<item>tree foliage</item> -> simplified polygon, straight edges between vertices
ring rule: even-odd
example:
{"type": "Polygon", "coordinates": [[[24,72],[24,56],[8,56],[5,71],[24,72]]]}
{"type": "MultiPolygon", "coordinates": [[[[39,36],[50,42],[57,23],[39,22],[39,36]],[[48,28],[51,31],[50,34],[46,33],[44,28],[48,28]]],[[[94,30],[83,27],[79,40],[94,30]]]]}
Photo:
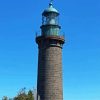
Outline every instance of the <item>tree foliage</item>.
{"type": "Polygon", "coordinates": [[[28,92],[28,100],[34,100],[33,92],[30,90],[28,92]]]}
{"type": "Polygon", "coordinates": [[[15,97],[11,99],[6,96],[3,97],[2,100],[34,100],[34,94],[32,90],[29,90],[27,93],[25,88],[22,88],[17,95],[16,97],[15,95],[15,97]]]}
{"type": "Polygon", "coordinates": [[[8,100],[8,98],[9,97],[5,96],[1,99],[4,100],[8,100]]]}

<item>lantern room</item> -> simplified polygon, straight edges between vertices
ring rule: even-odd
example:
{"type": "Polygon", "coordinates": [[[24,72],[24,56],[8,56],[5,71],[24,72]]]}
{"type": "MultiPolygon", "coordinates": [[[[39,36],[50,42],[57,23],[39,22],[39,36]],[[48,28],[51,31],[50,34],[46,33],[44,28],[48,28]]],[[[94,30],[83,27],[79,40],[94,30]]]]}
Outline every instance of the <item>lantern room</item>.
{"type": "Polygon", "coordinates": [[[59,25],[59,12],[54,8],[52,3],[49,3],[49,7],[43,11],[42,16],[42,21],[41,32],[43,36],[53,36],[51,35],[55,36],[59,35],[60,29],[61,27],[59,25]]]}

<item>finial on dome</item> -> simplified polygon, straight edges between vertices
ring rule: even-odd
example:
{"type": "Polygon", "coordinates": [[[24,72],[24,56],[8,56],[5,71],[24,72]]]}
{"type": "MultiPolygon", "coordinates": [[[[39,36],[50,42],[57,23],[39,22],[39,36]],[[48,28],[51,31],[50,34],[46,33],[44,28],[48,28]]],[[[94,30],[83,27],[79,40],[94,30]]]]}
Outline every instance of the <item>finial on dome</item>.
{"type": "Polygon", "coordinates": [[[53,4],[53,2],[52,4],[53,0],[50,0],[49,6],[52,6],[53,4]]]}

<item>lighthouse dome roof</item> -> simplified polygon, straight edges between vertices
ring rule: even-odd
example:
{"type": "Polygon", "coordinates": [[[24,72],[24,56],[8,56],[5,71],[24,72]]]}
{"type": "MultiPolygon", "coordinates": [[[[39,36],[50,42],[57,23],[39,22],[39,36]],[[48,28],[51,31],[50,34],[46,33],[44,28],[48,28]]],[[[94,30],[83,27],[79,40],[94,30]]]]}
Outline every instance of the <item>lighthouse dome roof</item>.
{"type": "Polygon", "coordinates": [[[45,15],[47,13],[51,13],[52,12],[58,14],[60,13],[53,7],[52,3],[50,3],[48,8],[44,10],[43,14],[45,15]]]}

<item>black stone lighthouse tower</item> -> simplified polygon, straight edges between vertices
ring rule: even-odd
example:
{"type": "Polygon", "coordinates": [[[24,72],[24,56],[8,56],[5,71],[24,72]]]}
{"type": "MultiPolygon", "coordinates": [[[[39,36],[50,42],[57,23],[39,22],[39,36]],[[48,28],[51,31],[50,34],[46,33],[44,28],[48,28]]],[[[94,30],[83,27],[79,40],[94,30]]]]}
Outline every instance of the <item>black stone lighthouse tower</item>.
{"type": "Polygon", "coordinates": [[[47,9],[46,8],[42,14],[42,22],[41,31],[41,35],[37,35],[36,40],[37,45],[38,44],[38,71],[37,88],[37,100],[63,100],[63,96],[62,81],[62,47],[64,43],[64,37],[60,32],[61,26],[59,24],[59,13],[53,6],[52,1],[51,3],[50,1],[49,6],[47,9]]]}

